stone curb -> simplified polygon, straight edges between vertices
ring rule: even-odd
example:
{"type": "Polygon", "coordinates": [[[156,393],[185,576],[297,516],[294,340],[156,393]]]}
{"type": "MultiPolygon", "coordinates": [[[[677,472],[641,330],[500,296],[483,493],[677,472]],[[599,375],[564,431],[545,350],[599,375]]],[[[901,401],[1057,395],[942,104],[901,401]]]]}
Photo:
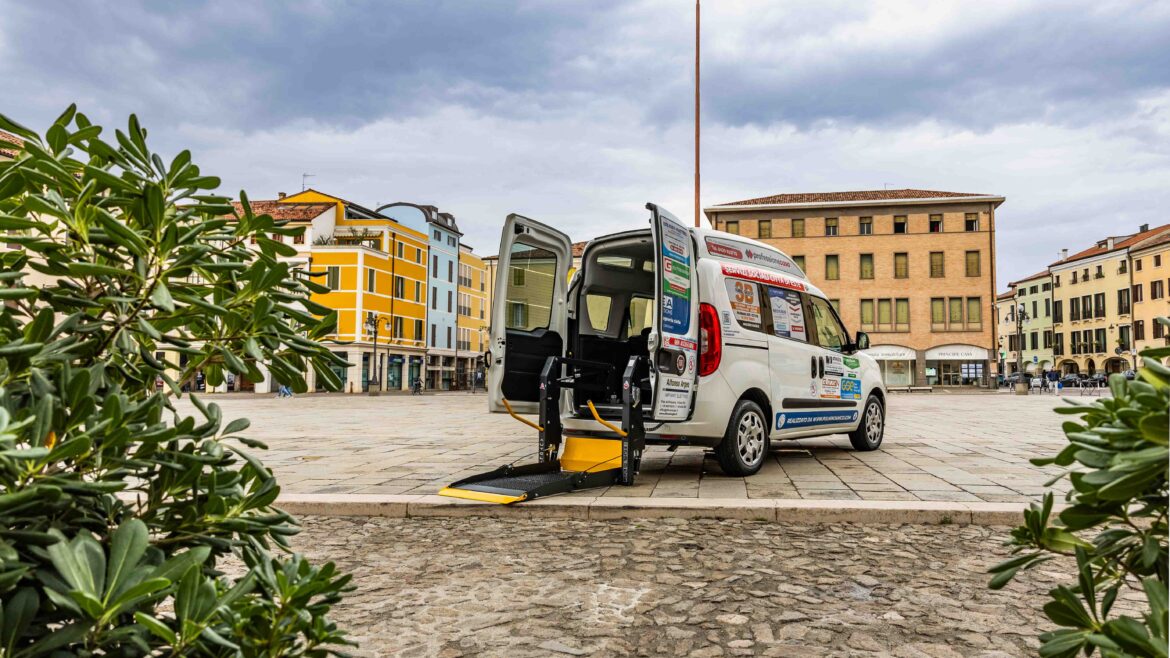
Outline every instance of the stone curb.
{"type": "Polygon", "coordinates": [[[561,518],[584,520],[671,518],[733,519],[791,523],[828,523],[1017,525],[1022,522],[1023,504],[914,501],[875,501],[787,499],[726,499],[565,496],[541,499],[510,506],[477,502],[431,495],[285,494],[275,504],[291,514],[333,516],[376,516],[402,518],[427,517],[561,518]]]}

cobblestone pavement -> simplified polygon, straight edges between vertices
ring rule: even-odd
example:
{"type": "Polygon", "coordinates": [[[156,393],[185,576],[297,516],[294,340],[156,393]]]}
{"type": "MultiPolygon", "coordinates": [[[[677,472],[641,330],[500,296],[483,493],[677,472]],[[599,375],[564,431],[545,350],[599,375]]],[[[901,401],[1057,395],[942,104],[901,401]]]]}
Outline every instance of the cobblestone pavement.
{"type": "Polygon", "coordinates": [[[898,658],[1006,657],[1036,654],[1038,633],[1051,627],[1040,611],[1047,589],[1069,579],[1070,565],[1055,561],[1019,577],[1002,592],[988,591],[986,569],[1007,555],[1002,543],[1009,529],[973,526],[791,525],[749,522],[666,519],[625,522],[558,521],[521,519],[406,519],[310,516],[295,543],[316,561],[332,560],[354,575],[357,589],[335,610],[335,616],[361,645],[358,656],[650,656],[892,656],[898,658]]]}
{"type": "MultiPolygon", "coordinates": [[[[1039,497],[1051,472],[1030,466],[1028,458],[1055,454],[1064,445],[1059,416],[1051,411],[1061,400],[1048,396],[1019,397],[1002,394],[937,394],[891,395],[883,449],[865,454],[853,451],[844,435],[774,444],[777,449],[760,473],[747,479],[725,477],[701,448],[681,448],[672,454],[660,446],[648,449],[636,487],[612,487],[607,494],[625,496],[725,498],[784,498],[1020,502],[1039,497]]],[[[381,396],[310,395],[287,399],[247,395],[205,396],[223,407],[226,418],[247,417],[253,421],[246,435],[267,442],[270,448],[263,460],[275,469],[286,493],[431,494],[453,480],[507,463],[534,459],[536,433],[503,414],[487,414],[485,396],[453,393],[421,396],[381,396]]]]}

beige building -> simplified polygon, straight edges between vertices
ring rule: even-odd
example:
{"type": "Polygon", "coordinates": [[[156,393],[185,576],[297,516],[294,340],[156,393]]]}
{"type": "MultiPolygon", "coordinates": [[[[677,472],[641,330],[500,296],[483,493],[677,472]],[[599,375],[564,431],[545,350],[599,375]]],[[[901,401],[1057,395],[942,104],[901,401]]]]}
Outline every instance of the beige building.
{"type": "Polygon", "coordinates": [[[714,228],[761,240],[786,252],[803,268],[811,280],[832,299],[848,329],[868,332],[874,347],[869,352],[881,363],[886,385],[994,386],[998,358],[994,309],[995,291],[995,210],[1005,200],[1002,196],[905,189],[833,193],[787,194],[745,200],[704,209],[714,228]]]}
{"type": "Polygon", "coordinates": [[[1159,317],[1170,317],[1170,241],[1170,230],[1163,231],[1133,244],[1129,252],[1131,279],[1132,316],[1134,353],[1148,348],[1170,345],[1170,334],[1165,327],[1154,321],[1159,317]]]}
{"type": "Polygon", "coordinates": [[[1103,238],[1091,247],[1049,265],[1053,283],[1054,329],[1054,353],[1059,370],[1063,373],[1079,373],[1090,376],[1100,372],[1110,373],[1121,372],[1134,366],[1133,349],[1132,304],[1133,296],[1141,293],[1132,287],[1130,253],[1131,247],[1170,230],[1170,225],[1150,229],[1144,224],[1137,233],[1103,238]]]}
{"type": "Polygon", "coordinates": [[[1018,371],[1018,357],[1022,357],[1024,372],[1030,374],[1043,374],[1054,368],[1053,344],[1054,340],[1053,323],[1052,279],[1049,271],[1045,270],[1009,284],[1013,302],[1003,307],[1004,314],[996,314],[1000,321],[997,333],[1001,334],[1001,373],[1007,375],[1018,371]],[[1017,315],[1022,309],[1022,321],[1018,321],[1017,315]]]}
{"type": "Polygon", "coordinates": [[[1015,343],[1014,337],[1017,329],[1014,315],[1015,299],[1015,290],[1010,290],[997,296],[995,306],[996,338],[997,344],[997,356],[999,360],[998,373],[1004,376],[1010,372],[1007,367],[1007,363],[1015,363],[1018,354],[1014,351],[1015,343]]]}

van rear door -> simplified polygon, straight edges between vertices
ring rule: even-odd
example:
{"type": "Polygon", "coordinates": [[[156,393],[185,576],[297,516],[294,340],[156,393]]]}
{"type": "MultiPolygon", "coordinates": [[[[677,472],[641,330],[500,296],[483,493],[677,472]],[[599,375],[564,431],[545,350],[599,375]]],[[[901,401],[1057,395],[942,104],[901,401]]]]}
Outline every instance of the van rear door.
{"type": "Polygon", "coordinates": [[[655,321],[648,343],[651,360],[650,374],[653,402],[651,416],[655,421],[670,422],[684,421],[691,417],[698,376],[697,365],[699,330],[698,316],[699,306],[695,248],[689,228],[668,212],[653,204],[646,204],[652,215],[651,221],[655,252],[655,321]]]}
{"type": "Polygon", "coordinates": [[[532,219],[511,213],[506,219],[501,238],[491,312],[491,336],[489,344],[487,382],[490,412],[506,412],[505,399],[517,413],[537,413],[540,399],[540,375],[548,356],[564,356],[567,327],[566,297],[568,272],[572,264],[571,242],[567,235],[532,219]]]}

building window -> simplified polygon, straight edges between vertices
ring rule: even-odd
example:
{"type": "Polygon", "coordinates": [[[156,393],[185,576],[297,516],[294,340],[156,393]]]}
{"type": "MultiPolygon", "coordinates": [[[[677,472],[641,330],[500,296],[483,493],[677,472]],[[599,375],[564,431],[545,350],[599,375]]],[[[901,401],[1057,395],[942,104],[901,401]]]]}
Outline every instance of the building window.
{"type": "Polygon", "coordinates": [[[439,264],[439,259],[437,254],[432,255],[432,269],[431,276],[435,278],[439,277],[438,276],[439,264]]]}
{"type": "Polygon", "coordinates": [[[1060,300],[1055,300],[1053,307],[1053,319],[1054,323],[1063,323],[1063,302],[1060,300]]]}
{"type": "Polygon", "coordinates": [[[1144,301],[1144,292],[1142,283],[1138,283],[1133,285],[1132,290],[1133,288],[1132,301],[1134,303],[1140,303],[1144,301]]]}
{"type": "Polygon", "coordinates": [[[805,271],[805,257],[802,255],[798,255],[796,256],[792,256],[792,259],[797,266],[799,267],[802,272],[805,271]]]}
{"type": "Polygon", "coordinates": [[[447,312],[449,313],[453,311],[453,296],[452,291],[448,290],[447,293],[447,312]]]}
{"type": "Polygon", "coordinates": [[[403,335],[403,327],[404,319],[401,317],[394,317],[392,321],[391,336],[392,339],[397,338],[401,338],[403,335]]]}
{"type": "Polygon", "coordinates": [[[758,238],[772,238],[772,224],[771,220],[760,220],[758,223],[758,238]]]}
{"type": "Polygon", "coordinates": [[[1126,288],[1117,290],[1118,310],[1119,315],[1128,315],[1130,312],[1130,290],[1126,288]]]}
{"type": "Polygon", "coordinates": [[[376,288],[376,272],[372,267],[367,270],[367,291],[374,292],[376,288]]]}
{"type": "Polygon", "coordinates": [[[1160,267],[1161,265],[1161,255],[1154,255],[1153,258],[1153,263],[1154,267],[1160,267]]]}
{"type": "Polygon", "coordinates": [[[870,299],[862,299],[860,302],[860,322],[863,327],[871,327],[874,323],[874,301],[870,299]]]}
{"type": "Polygon", "coordinates": [[[1074,297],[1069,300],[1070,304],[1070,321],[1078,321],[1081,319],[1080,314],[1080,298],[1074,297]]]}
{"type": "Polygon", "coordinates": [[[1127,260],[1119,260],[1118,273],[1123,274],[1127,273],[1127,260]]]}
{"type": "Polygon", "coordinates": [[[405,280],[400,276],[394,276],[394,290],[393,295],[397,298],[405,298],[405,280]]]}
{"type": "Polygon", "coordinates": [[[906,216],[894,216],[893,223],[893,232],[896,234],[903,234],[907,233],[907,220],[906,216]]]}
{"type": "Polygon", "coordinates": [[[941,214],[933,214],[929,216],[929,232],[934,233],[938,233],[942,232],[943,219],[941,214]]]}
{"type": "Polygon", "coordinates": [[[525,279],[526,269],[519,267],[511,267],[512,277],[512,281],[511,285],[515,287],[525,286],[525,279]]]}
{"type": "Polygon", "coordinates": [[[415,283],[414,302],[421,302],[421,294],[422,286],[421,282],[417,281],[415,283]]]}
{"type": "Polygon", "coordinates": [[[825,255],[825,276],[826,280],[839,280],[839,260],[837,255],[825,255]]]}
{"type": "Polygon", "coordinates": [[[305,230],[299,233],[292,236],[292,244],[305,244],[305,230]]]}
{"type": "Polygon", "coordinates": [[[328,266],[326,269],[326,286],[331,290],[340,290],[340,268],[336,266],[328,266]]]}
{"type": "Polygon", "coordinates": [[[1029,341],[1030,345],[1029,349],[1034,351],[1039,349],[1039,334],[1036,330],[1029,333],[1029,341]]]}
{"type": "Polygon", "coordinates": [[[967,298],[967,326],[971,329],[979,329],[981,326],[981,298],[976,297],[970,298],[967,298]]]}
{"type": "Polygon", "coordinates": [[[1051,349],[1053,345],[1053,332],[1050,330],[1045,330],[1043,333],[1043,349],[1051,349]]]}
{"type": "Polygon", "coordinates": [[[432,286],[431,297],[431,310],[437,310],[437,301],[438,297],[437,292],[437,287],[432,286]]]}
{"type": "Polygon", "coordinates": [[[1044,298],[1044,317],[1051,317],[1051,298],[1044,298]]]}
{"type": "Polygon", "coordinates": [[[1105,299],[1105,293],[1098,293],[1093,296],[1094,308],[1094,317],[1099,318],[1103,318],[1106,316],[1105,299]]]}
{"type": "Polygon", "coordinates": [[[740,234],[739,226],[739,222],[736,220],[732,220],[730,221],[726,221],[725,226],[725,232],[732,234],[740,234]]]}
{"type": "Polygon", "coordinates": [[[979,229],[979,221],[977,213],[965,213],[965,231],[970,232],[977,232],[979,229]]]}
{"type": "Polygon", "coordinates": [[[414,335],[413,340],[421,343],[425,340],[424,327],[424,321],[420,319],[416,319],[414,322],[414,335]]]}
{"type": "Polygon", "coordinates": [[[397,251],[397,258],[402,259],[404,256],[405,246],[403,242],[399,241],[397,244],[396,253],[397,251]]]}
{"type": "Polygon", "coordinates": [[[441,241],[441,235],[439,231],[434,229],[433,234],[433,239],[436,241],[441,241]]]}
{"type": "Polygon", "coordinates": [[[454,262],[449,260],[448,265],[448,282],[452,283],[455,281],[454,272],[454,262]]]}
{"type": "Polygon", "coordinates": [[[416,248],[416,252],[415,262],[421,264],[423,261],[423,248],[416,248]]]}
{"type": "Polygon", "coordinates": [[[1064,335],[1062,334],[1054,334],[1052,347],[1055,356],[1062,356],[1064,353],[1064,335]]]}
{"type": "Polygon", "coordinates": [[[1145,340],[1144,320],[1138,320],[1133,323],[1133,328],[1134,340],[1136,341],[1145,340]]]}
{"type": "Polygon", "coordinates": [[[931,298],[931,316],[932,330],[939,330],[945,328],[946,317],[945,316],[945,300],[942,298],[931,298]]]}
{"type": "Polygon", "coordinates": [[[894,278],[899,279],[903,279],[908,278],[908,253],[894,253],[894,278]]]}
{"type": "Polygon", "coordinates": [[[966,251],[966,276],[971,277],[977,277],[981,275],[980,251],[966,251]]]}
{"type": "Polygon", "coordinates": [[[1097,265],[1095,273],[1094,278],[1099,279],[1104,277],[1103,270],[1103,265],[1097,265]]]}
{"type": "Polygon", "coordinates": [[[949,298],[949,312],[948,323],[951,328],[957,329],[962,327],[963,321],[963,298],[949,298]]]}
{"type": "Polygon", "coordinates": [[[430,333],[430,345],[433,347],[437,347],[437,325],[432,322],[430,333]]]}
{"type": "Polygon", "coordinates": [[[1094,342],[1095,352],[1100,353],[1104,353],[1106,350],[1106,331],[1103,327],[1094,331],[1094,342]]]}
{"type": "Polygon", "coordinates": [[[838,218],[833,217],[831,218],[825,218],[825,236],[838,236],[838,218]]]}
{"type": "Polygon", "coordinates": [[[944,252],[930,252],[930,278],[941,278],[945,276],[944,257],[944,252]]]}
{"type": "Polygon", "coordinates": [[[840,299],[829,299],[830,303],[839,316],[840,313],[840,299]]]}
{"type": "Polygon", "coordinates": [[[874,279],[874,269],[873,254],[860,254],[860,279],[874,279]]]}
{"type": "Polygon", "coordinates": [[[877,306],[878,310],[878,315],[877,319],[878,325],[888,328],[892,321],[892,307],[891,300],[887,299],[878,300],[877,306]]]}
{"type": "Polygon", "coordinates": [[[1134,264],[1134,270],[1137,271],[1142,271],[1143,268],[1142,259],[1135,259],[1134,264]]]}
{"type": "Polygon", "coordinates": [[[1124,350],[1128,350],[1132,348],[1131,333],[1131,327],[1127,325],[1120,325],[1118,339],[1120,349],[1124,350]]]}
{"type": "Polygon", "coordinates": [[[909,300],[905,298],[895,299],[895,329],[901,331],[905,331],[909,330],[910,317],[909,304],[909,300]]]}
{"type": "Polygon", "coordinates": [[[1164,282],[1160,280],[1155,280],[1150,282],[1151,300],[1161,299],[1164,295],[1164,282]]]}
{"type": "Polygon", "coordinates": [[[446,329],[446,348],[449,349],[452,347],[452,327],[448,326],[446,329]]]}
{"type": "Polygon", "coordinates": [[[1038,300],[1034,300],[1030,303],[1032,304],[1031,315],[1032,318],[1039,318],[1038,309],[1038,300]]]}
{"type": "Polygon", "coordinates": [[[792,237],[805,237],[805,220],[801,218],[795,218],[791,220],[791,229],[792,237]]]}
{"type": "Polygon", "coordinates": [[[1160,339],[1164,337],[1165,333],[1165,329],[1163,325],[1155,321],[1152,327],[1152,337],[1155,339],[1160,339]]]}
{"type": "Polygon", "coordinates": [[[1074,271],[1071,272],[1071,279],[1069,283],[1074,284],[1078,283],[1078,272],[1074,270],[1074,271]]]}
{"type": "Polygon", "coordinates": [[[872,235],[873,231],[873,222],[871,216],[859,217],[859,235],[872,235]]]}

